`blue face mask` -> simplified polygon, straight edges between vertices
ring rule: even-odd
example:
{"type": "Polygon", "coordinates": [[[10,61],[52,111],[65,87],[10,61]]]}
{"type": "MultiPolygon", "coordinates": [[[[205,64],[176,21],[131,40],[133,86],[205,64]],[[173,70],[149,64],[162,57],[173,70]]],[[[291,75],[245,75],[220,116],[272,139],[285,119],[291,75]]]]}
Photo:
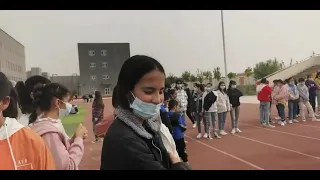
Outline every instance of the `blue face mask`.
{"type": "Polygon", "coordinates": [[[159,112],[160,112],[161,104],[162,103],[160,103],[156,105],[152,103],[146,103],[142,101],[136,97],[135,97],[134,101],[130,104],[130,108],[132,108],[134,114],[144,120],[148,120],[156,117],[159,112]]]}

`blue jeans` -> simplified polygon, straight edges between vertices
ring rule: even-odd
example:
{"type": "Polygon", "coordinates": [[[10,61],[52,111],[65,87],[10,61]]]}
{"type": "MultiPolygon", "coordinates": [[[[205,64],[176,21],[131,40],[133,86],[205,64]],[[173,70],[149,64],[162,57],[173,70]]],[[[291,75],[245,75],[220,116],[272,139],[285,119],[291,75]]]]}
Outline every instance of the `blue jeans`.
{"type": "Polygon", "coordinates": [[[260,113],[260,123],[263,124],[269,124],[270,110],[270,102],[260,102],[260,107],[259,105],[260,113]]]}
{"type": "Polygon", "coordinates": [[[223,113],[218,113],[218,120],[219,130],[224,130],[226,118],[227,112],[221,112],[223,113]]]}
{"type": "Polygon", "coordinates": [[[289,100],[288,103],[288,110],[289,108],[288,113],[289,120],[292,120],[296,118],[296,116],[298,105],[298,101],[296,100],[289,100]]]}
{"type": "Polygon", "coordinates": [[[280,118],[281,116],[281,121],[285,121],[285,105],[283,104],[278,103],[278,107],[280,118]]]}

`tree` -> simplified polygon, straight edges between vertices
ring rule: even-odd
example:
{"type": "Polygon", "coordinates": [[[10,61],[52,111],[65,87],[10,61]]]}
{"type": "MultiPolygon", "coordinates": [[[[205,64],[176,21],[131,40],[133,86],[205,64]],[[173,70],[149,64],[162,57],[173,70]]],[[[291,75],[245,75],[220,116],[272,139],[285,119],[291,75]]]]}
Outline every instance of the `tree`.
{"type": "Polygon", "coordinates": [[[201,83],[203,83],[204,79],[204,75],[202,71],[198,69],[196,74],[197,80],[201,83]]]}
{"type": "Polygon", "coordinates": [[[213,76],[211,71],[204,71],[203,74],[205,79],[209,81],[210,82],[212,82],[213,76]]]}
{"type": "Polygon", "coordinates": [[[220,69],[221,68],[218,67],[214,68],[213,73],[213,77],[218,81],[222,80],[221,79],[221,74],[220,69]]]}
{"type": "Polygon", "coordinates": [[[260,62],[256,64],[253,70],[254,78],[258,80],[277,71],[281,69],[281,63],[276,59],[272,60],[269,60],[260,62]]]}
{"type": "Polygon", "coordinates": [[[196,82],[197,81],[197,77],[195,75],[191,74],[190,78],[190,82],[196,82]]]}
{"type": "Polygon", "coordinates": [[[188,71],[184,71],[181,76],[181,79],[185,82],[189,82],[190,80],[191,73],[188,71]]]}
{"type": "Polygon", "coordinates": [[[229,79],[230,80],[235,78],[236,77],[236,73],[230,72],[231,73],[227,73],[229,74],[227,75],[229,79]]]}
{"type": "Polygon", "coordinates": [[[166,77],[166,84],[171,85],[171,84],[175,83],[175,82],[178,78],[172,74],[170,72],[169,76],[166,77]]]}
{"type": "Polygon", "coordinates": [[[246,68],[244,72],[246,77],[250,77],[253,73],[253,71],[251,67],[247,67],[249,68],[246,68]]]}

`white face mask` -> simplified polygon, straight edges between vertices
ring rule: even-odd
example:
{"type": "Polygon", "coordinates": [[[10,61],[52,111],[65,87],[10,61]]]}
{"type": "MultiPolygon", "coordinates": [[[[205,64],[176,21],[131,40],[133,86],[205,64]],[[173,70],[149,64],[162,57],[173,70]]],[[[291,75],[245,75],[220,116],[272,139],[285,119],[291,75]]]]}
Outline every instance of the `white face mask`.
{"type": "Polygon", "coordinates": [[[225,89],[225,85],[221,85],[220,87],[222,90],[225,89]]]}
{"type": "Polygon", "coordinates": [[[204,89],[208,92],[212,91],[212,87],[207,87],[204,89]]]}
{"type": "Polygon", "coordinates": [[[236,88],[236,85],[231,85],[231,88],[236,88]]]}
{"type": "Polygon", "coordinates": [[[300,87],[301,86],[305,85],[305,83],[303,82],[299,82],[300,87]]]}
{"type": "Polygon", "coordinates": [[[60,118],[65,116],[69,115],[72,109],[72,104],[61,101],[62,102],[65,104],[66,108],[64,109],[59,108],[59,116],[60,118]]]}
{"type": "Polygon", "coordinates": [[[134,100],[130,105],[130,107],[133,111],[134,114],[144,120],[148,120],[157,117],[158,113],[160,113],[161,103],[160,103],[156,105],[152,103],[147,103],[142,101],[136,97],[132,94],[132,95],[135,99],[134,100]]]}
{"type": "Polygon", "coordinates": [[[182,88],[183,85],[181,84],[177,84],[177,85],[178,88],[182,88]]]}
{"type": "Polygon", "coordinates": [[[314,79],[312,78],[308,78],[309,81],[312,81],[314,79]]]}

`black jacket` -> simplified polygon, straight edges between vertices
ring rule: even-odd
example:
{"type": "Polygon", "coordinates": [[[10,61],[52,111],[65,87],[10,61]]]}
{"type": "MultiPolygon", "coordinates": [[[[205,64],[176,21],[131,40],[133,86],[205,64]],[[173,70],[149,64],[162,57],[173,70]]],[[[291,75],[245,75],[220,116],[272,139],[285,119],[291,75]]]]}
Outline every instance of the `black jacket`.
{"type": "Polygon", "coordinates": [[[172,132],[172,127],[168,114],[169,113],[165,111],[161,111],[160,109],[160,116],[163,124],[167,126],[166,127],[170,130],[168,131],[172,132]]]}
{"type": "Polygon", "coordinates": [[[205,111],[208,111],[212,105],[213,104],[216,102],[217,98],[217,97],[212,91],[210,92],[204,97],[203,108],[205,111]]]}
{"type": "Polygon", "coordinates": [[[165,149],[163,144],[159,133],[153,132],[146,124],[144,129],[154,136],[152,139],[147,139],[139,135],[130,127],[124,122],[118,118],[112,123],[105,136],[102,149],[101,160],[101,170],[187,170],[189,167],[185,163],[181,162],[172,165],[169,155],[165,149]]]}
{"type": "Polygon", "coordinates": [[[202,112],[202,94],[201,92],[199,96],[197,92],[195,92],[194,94],[193,92],[192,101],[191,108],[191,112],[200,113],[202,112]]]}
{"type": "Polygon", "coordinates": [[[232,89],[229,88],[227,91],[227,95],[229,96],[230,105],[231,103],[232,107],[236,107],[240,106],[240,100],[239,100],[242,95],[243,97],[243,93],[240,90],[236,88],[232,89]]]}

